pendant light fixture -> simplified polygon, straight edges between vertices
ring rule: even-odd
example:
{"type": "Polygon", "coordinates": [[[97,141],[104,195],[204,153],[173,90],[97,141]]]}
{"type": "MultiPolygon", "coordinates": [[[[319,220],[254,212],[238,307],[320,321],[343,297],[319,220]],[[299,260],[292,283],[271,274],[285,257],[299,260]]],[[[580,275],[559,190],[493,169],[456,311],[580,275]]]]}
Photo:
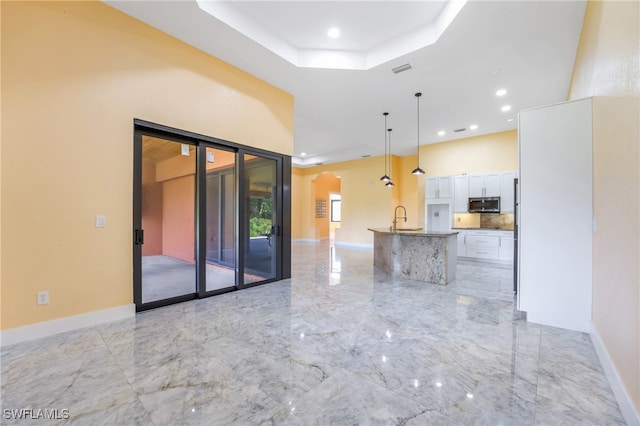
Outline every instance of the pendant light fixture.
{"type": "Polygon", "coordinates": [[[385,183],[390,181],[390,177],[387,174],[387,131],[386,133],[387,125],[387,116],[389,115],[388,111],[383,113],[384,119],[384,135],[385,139],[384,141],[385,147],[384,162],[384,167],[385,169],[384,174],[380,179],[380,181],[385,182],[385,183]]]}
{"type": "MultiPolygon", "coordinates": [[[[391,133],[392,129],[390,128],[386,131],[388,131],[389,157],[389,174],[391,177],[392,173],[392,169],[391,152],[391,133]]],[[[389,181],[384,185],[389,188],[390,188],[394,186],[394,184],[389,177],[389,181]]]]}
{"type": "Polygon", "coordinates": [[[417,166],[411,173],[415,175],[424,175],[425,171],[420,168],[420,106],[419,108],[420,102],[420,98],[422,95],[422,93],[418,92],[414,94],[417,100],[417,166]]]}

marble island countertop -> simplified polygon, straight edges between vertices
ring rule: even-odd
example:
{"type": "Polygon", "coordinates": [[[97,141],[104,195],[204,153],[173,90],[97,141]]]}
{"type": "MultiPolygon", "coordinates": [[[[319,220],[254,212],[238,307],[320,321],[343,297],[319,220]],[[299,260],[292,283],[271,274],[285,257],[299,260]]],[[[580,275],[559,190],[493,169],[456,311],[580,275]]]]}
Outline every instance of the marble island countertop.
{"type": "Polygon", "coordinates": [[[397,228],[394,233],[392,226],[382,228],[367,228],[373,232],[374,242],[374,266],[395,277],[444,285],[455,279],[457,258],[457,246],[458,232],[449,232],[427,231],[420,228],[397,228]]]}
{"type": "Polygon", "coordinates": [[[386,228],[368,228],[369,231],[385,234],[404,234],[420,236],[433,237],[445,237],[458,234],[457,231],[446,232],[434,231],[426,231],[422,228],[397,228],[395,232],[390,226],[386,228]]]}

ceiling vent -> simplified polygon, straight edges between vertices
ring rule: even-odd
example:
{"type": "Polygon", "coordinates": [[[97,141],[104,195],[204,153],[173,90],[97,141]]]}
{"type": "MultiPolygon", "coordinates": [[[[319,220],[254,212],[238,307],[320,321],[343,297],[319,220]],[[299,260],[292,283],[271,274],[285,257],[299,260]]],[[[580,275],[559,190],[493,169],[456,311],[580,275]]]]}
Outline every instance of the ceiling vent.
{"type": "Polygon", "coordinates": [[[462,132],[466,130],[466,128],[461,128],[457,129],[454,129],[453,132],[458,133],[458,132],[462,132]]]}
{"type": "Polygon", "coordinates": [[[391,69],[396,74],[400,73],[401,72],[406,71],[412,68],[412,65],[408,63],[401,65],[391,69]]]}

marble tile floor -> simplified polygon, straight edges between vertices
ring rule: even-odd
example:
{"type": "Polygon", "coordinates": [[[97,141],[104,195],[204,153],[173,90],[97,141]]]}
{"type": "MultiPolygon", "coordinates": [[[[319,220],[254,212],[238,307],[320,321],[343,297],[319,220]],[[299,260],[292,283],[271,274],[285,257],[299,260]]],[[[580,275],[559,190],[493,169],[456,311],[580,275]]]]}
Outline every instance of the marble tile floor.
{"type": "Polygon", "coordinates": [[[339,248],[332,249],[322,244],[295,244],[292,279],[150,311],[129,319],[5,347],[1,353],[1,376],[2,424],[159,425],[244,425],[261,424],[294,425],[610,425],[625,424],[588,336],[589,335],[513,320],[513,302],[504,295],[480,294],[483,280],[490,287],[509,273],[509,269],[469,265],[457,281],[445,286],[394,279],[372,268],[372,250],[339,248]],[[7,410],[23,408],[68,410],[69,418],[51,421],[7,419],[7,410]]]}

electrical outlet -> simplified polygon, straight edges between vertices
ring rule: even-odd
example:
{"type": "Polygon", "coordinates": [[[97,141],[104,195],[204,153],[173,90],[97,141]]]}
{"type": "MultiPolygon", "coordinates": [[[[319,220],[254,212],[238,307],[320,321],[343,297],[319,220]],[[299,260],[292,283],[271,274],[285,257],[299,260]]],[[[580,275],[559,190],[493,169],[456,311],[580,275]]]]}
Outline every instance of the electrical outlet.
{"type": "Polygon", "coordinates": [[[47,291],[39,291],[41,292],[37,292],[37,304],[40,305],[45,305],[49,303],[49,292],[47,291]]]}

